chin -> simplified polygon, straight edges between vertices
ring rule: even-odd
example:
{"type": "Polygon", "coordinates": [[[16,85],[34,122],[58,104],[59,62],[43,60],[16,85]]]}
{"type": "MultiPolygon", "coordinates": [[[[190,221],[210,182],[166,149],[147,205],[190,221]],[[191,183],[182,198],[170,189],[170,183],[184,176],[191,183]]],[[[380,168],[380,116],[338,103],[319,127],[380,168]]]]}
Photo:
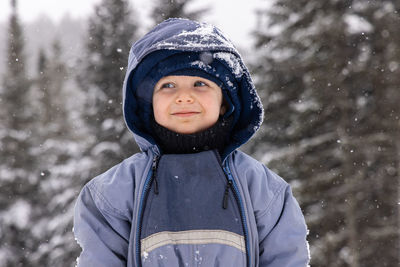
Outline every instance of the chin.
{"type": "Polygon", "coordinates": [[[181,134],[193,134],[202,130],[200,129],[186,127],[183,129],[175,129],[174,131],[181,134]]]}
{"type": "Polygon", "coordinates": [[[192,134],[197,132],[198,131],[192,130],[183,130],[185,131],[176,130],[175,132],[182,134],[192,134]]]}

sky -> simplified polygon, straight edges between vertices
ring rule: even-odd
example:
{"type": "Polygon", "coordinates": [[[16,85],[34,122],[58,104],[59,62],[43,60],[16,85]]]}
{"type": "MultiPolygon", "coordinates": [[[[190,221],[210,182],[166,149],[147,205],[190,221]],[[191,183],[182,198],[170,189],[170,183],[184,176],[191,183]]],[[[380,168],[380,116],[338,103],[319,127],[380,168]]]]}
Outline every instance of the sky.
{"type": "MultiPolygon", "coordinates": [[[[262,0],[196,0],[190,7],[198,7],[211,6],[212,13],[204,17],[203,20],[214,24],[219,28],[237,45],[243,47],[250,47],[249,36],[250,31],[255,28],[256,22],[256,16],[254,12],[254,8],[259,8],[266,7],[270,1],[262,0]]],[[[67,12],[72,17],[79,18],[83,18],[92,13],[93,6],[102,0],[33,0],[17,0],[18,10],[20,18],[23,23],[27,23],[34,20],[39,16],[46,15],[58,22],[67,12]]],[[[145,25],[150,23],[147,15],[153,1],[149,0],[130,0],[131,4],[133,8],[141,18],[145,25]]],[[[10,0],[0,0],[0,23],[6,22],[10,12],[10,0]]]]}

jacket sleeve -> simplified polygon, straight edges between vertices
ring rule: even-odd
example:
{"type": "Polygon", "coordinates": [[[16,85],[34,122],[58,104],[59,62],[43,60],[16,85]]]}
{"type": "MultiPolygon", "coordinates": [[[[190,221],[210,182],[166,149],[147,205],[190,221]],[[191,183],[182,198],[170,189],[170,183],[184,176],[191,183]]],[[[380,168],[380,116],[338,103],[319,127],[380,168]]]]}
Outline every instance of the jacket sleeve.
{"type": "Polygon", "coordinates": [[[279,189],[265,212],[256,218],[258,227],[260,252],[259,259],[259,267],[301,267],[308,266],[310,257],[308,244],[306,237],[308,233],[303,214],[296,200],[293,195],[289,185],[285,182],[279,189]],[[264,222],[268,220],[268,224],[264,222]]]}
{"type": "Polygon", "coordinates": [[[82,250],[77,262],[77,267],[126,267],[130,228],[130,221],[120,211],[112,207],[110,203],[106,200],[96,188],[94,183],[89,182],[82,190],[75,205],[74,222],[74,234],[76,239],[82,250]]]}

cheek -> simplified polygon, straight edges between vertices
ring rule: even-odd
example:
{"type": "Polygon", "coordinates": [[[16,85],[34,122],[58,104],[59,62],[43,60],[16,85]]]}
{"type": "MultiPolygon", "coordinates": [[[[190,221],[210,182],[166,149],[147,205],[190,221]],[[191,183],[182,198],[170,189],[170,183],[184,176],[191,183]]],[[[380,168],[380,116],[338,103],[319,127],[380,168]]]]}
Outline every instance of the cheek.
{"type": "Polygon", "coordinates": [[[159,122],[164,118],[166,111],[167,113],[167,108],[165,104],[165,101],[161,101],[159,98],[155,97],[153,99],[153,110],[154,116],[157,122],[159,122]]]}
{"type": "Polygon", "coordinates": [[[217,94],[213,96],[212,103],[212,107],[213,111],[216,111],[218,116],[219,116],[219,113],[221,109],[223,101],[222,100],[222,96],[221,94],[217,94]]]}
{"type": "Polygon", "coordinates": [[[204,105],[210,119],[215,120],[217,120],[219,117],[221,108],[222,100],[215,96],[213,96],[204,100],[205,105],[204,105]]]}

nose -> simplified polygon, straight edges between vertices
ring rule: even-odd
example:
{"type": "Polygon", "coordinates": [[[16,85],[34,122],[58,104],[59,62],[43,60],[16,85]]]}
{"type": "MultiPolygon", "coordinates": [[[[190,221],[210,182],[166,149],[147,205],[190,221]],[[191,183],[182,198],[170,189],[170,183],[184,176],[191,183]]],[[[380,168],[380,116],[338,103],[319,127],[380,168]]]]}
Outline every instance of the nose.
{"type": "Polygon", "coordinates": [[[187,92],[185,91],[186,92],[182,92],[177,96],[176,101],[177,104],[189,103],[193,103],[194,101],[193,97],[187,92]]]}

